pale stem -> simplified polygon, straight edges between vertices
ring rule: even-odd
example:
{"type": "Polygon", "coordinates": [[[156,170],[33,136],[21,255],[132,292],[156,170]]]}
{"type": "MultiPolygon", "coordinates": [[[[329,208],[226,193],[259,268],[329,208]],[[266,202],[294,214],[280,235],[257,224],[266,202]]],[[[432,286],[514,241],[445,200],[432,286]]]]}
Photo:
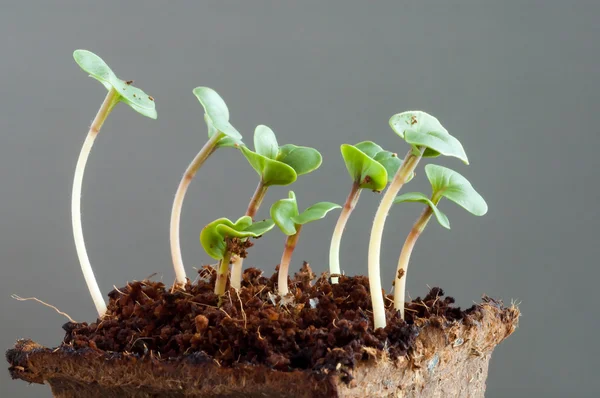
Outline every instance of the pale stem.
{"type": "Polygon", "coordinates": [[[292,255],[297,243],[300,233],[301,225],[296,225],[296,234],[290,236],[286,239],[286,243],[279,267],[278,280],[278,294],[283,297],[289,293],[288,285],[288,281],[289,265],[291,261],[292,255]]]}
{"type": "MultiPolygon", "coordinates": [[[[255,215],[259,208],[263,200],[268,189],[261,180],[258,185],[250,201],[245,215],[250,217],[254,220],[255,215]]],[[[241,288],[242,273],[243,267],[243,260],[241,257],[234,255],[232,258],[231,281],[230,282],[232,287],[238,290],[241,288]]]]}
{"type": "Polygon", "coordinates": [[[402,187],[412,174],[422,156],[425,147],[419,147],[420,155],[415,155],[411,149],[406,156],[402,165],[392,180],[383,196],[373,221],[370,238],[368,257],[368,273],[374,320],[374,329],[386,327],[385,309],[381,285],[380,266],[380,255],[383,232],[386,218],[395,198],[402,187]]]}
{"type": "Polygon", "coordinates": [[[183,202],[190,183],[198,170],[206,160],[215,150],[218,142],[225,134],[219,132],[214,134],[206,143],[187,168],[177,189],[172,208],[170,224],[170,242],[172,259],[176,277],[175,285],[182,285],[186,283],[186,272],[183,263],[180,242],[180,222],[183,202]]]}
{"type": "Polygon", "coordinates": [[[82,183],[86,164],[95,139],[99,132],[104,122],[113,108],[119,102],[120,97],[117,91],[111,87],[91,125],[87,136],[83,144],[76,166],[73,184],[71,210],[73,232],[76,250],[86,283],[91,295],[97,311],[100,318],[104,316],[107,308],[93,272],[86,249],[82,228],[81,213],[81,201],[82,183]]]}
{"type": "Polygon", "coordinates": [[[214,292],[216,295],[221,296],[225,294],[226,287],[227,283],[227,279],[229,268],[231,253],[228,251],[226,251],[223,258],[220,260],[214,292]]]}
{"type": "MultiPolygon", "coordinates": [[[[342,236],[348,220],[360,196],[361,190],[358,182],[354,182],[351,190],[348,196],[343,209],[337,221],[331,241],[329,257],[330,271],[330,275],[341,275],[340,258],[340,249],[342,236]]],[[[332,284],[337,284],[339,278],[332,276],[331,281],[332,284]]]]}
{"type": "Polygon", "coordinates": [[[405,241],[399,258],[395,280],[394,301],[394,308],[399,311],[402,319],[404,319],[405,293],[407,274],[407,270],[411,255],[417,240],[421,234],[433,214],[431,207],[427,206],[422,213],[413,226],[405,241]]]}

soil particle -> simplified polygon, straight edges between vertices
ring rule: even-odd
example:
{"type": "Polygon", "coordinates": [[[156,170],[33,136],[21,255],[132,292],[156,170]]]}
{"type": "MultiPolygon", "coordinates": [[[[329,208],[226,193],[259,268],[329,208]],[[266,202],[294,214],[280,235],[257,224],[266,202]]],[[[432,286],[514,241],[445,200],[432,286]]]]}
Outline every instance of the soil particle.
{"type": "MultiPolygon", "coordinates": [[[[324,375],[337,369],[352,369],[359,360],[368,359],[365,347],[385,351],[392,357],[404,356],[413,345],[419,330],[415,323],[418,318],[435,318],[438,322],[460,320],[477,310],[475,306],[466,311],[452,306],[454,299],[445,296],[441,289],[433,288],[426,296],[407,303],[405,323],[393,309],[391,297],[386,302],[386,314],[388,322],[386,328],[374,330],[372,317],[368,278],[364,276],[339,276],[339,284],[331,285],[326,274],[316,279],[309,265],[305,263],[290,281],[291,297],[283,301],[276,294],[277,273],[268,279],[259,269],[249,268],[243,273],[242,288],[236,292],[233,288],[227,291],[219,308],[219,298],[213,292],[216,274],[210,266],[201,267],[195,284],[189,282],[180,290],[172,291],[161,282],[149,281],[137,281],[110,292],[108,310],[104,318],[92,323],[67,323],[62,327],[66,332],[63,346],[78,350],[87,349],[104,352],[129,353],[166,359],[182,357],[193,363],[215,362],[222,366],[235,366],[239,364],[262,364],[281,371],[311,370],[324,375]]],[[[346,374],[346,381],[350,382],[353,376],[346,374]]]]}

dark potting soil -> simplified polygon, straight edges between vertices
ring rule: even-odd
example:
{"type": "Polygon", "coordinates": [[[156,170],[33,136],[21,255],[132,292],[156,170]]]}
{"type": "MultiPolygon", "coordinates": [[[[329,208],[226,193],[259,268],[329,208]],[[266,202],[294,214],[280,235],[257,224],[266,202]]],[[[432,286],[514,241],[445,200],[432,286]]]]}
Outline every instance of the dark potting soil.
{"type": "Polygon", "coordinates": [[[110,299],[106,316],[93,323],[67,323],[63,327],[66,331],[64,344],[76,349],[90,349],[108,352],[124,352],[164,359],[177,357],[194,363],[215,362],[222,366],[234,366],[238,364],[262,364],[281,371],[300,369],[326,374],[342,365],[353,368],[356,362],[367,357],[363,346],[387,351],[391,357],[404,356],[417,338],[419,328],[413,324],[418,317],[438,322],[450,322],[462,319],[478,309],[476,305],[464,311],[452,306],[454,298],[446,297],[441,289],[434,288],[423,298],[418,298],[406,304],[406,322],[394,311],[391,295],[386,302],[387,328],[373,330],[368,278],[363,276],[339,277],[339,284],[331,285],[326,275],[317,278],[306,263],[290,282],[291,296],[281,300],[276,294],[277,273],[268,279],[256,268],[247,269],[243,276],[242,288],[238,291],[230,288],[221,300],[213,292],[216,274],[210,266],[202,268],[195,283],[188,282],[183,288],[173,291],[162,283],[153,281],[136,281],[109,293],[110,299]]]}

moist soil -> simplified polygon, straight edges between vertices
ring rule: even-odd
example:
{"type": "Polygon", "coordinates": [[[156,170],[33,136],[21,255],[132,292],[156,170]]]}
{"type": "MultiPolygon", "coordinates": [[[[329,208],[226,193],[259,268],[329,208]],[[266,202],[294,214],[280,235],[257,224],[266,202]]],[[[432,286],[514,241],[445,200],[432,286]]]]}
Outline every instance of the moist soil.
{"type": "MultiPolygon", "coordinates": [[[[445,297],[441,288],[432,288],[424,298],[418,297],[407,304],[404,321],[394,310],[391,295],[386,302],[387,327],[374,330],[372,317],[368,278],[363,276],[340,276],[338,284],[331,284],[326,274],[317,279],[307,263],[290,281],[290,295],[281,299],[276,293],[277,272],[268,279],[256,268],[248,268],[243,275],[242,288],[238,291],[230,288],[221,299],[213,293],[216,274],[213,268],[206,266],[200,270],[196,281],[174,290],[159,282],[149,280],[132,282],[109,293],[110,299],[106,316],[93,323],[68,323],[63,326],[66,332],[63,346],[76,350],[91,350],[107,353],[126,353],[141,357],[149,356],[157,359],[184,358],[191,363],[213,362],[223,367],[243,365],[260,365],[279,371],[308,370],[318,377],[339,369],[353,369],[358,361],[368,359],[365,347],[386,353],[392,358],[405,356],[420,333],[415,321],[427,319],[439,324],[469,319],[479,308],[474,306],[464,311],[454,305],[453,297],[445,297]]],[[[353,379],[349,371],[341,379],[348,383],[353,379]]]]}

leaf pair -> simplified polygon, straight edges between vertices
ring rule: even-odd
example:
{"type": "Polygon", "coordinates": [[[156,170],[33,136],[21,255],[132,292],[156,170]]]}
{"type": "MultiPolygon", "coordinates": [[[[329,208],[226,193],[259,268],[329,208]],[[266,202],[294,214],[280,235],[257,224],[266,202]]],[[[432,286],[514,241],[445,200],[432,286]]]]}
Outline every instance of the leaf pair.
{"type": "Polygon", "coordinates": [[[295,195],[293,191],[289,191],[289,198],[279,200],[272,205],[270,212],[272,218],[275,223],[281,230],[284,234],[290,236],[296,234],[297,230],[296,225],[302,225],[324,218],[327,213],[332,210],[342,206],[329,202],[320,202],[308,207],[304,212],[299,213],[295,195]]]}
{"type": "Polygon", "coordinates": [[[208,135],[210,139],[215,134],[221,133],[225,136],[217,142],[217,147],[235,147],[242,144],[242,135],[233,127],[229,121],[229,111],[227,105],[217,92],[210,88],[206,87],[196,87],[193,92],[205,110],[205,114],[204,118],[208,128],[208,135]]]}
{"type": "Polygon", "coordinates": [[[422,157],[437,157],[441,155],[457,157],[468,165],[468,158],[460,142],[454,137],[450,135],[437,118],[422,111],[407,111],[392,116],[389,122],[392,129],[402,138],[413,147],[414,152],[418,152],[418,147],[426,147],[422,157]]]}
{"type": "Polygon", "coordinates": [[[127,104],[137,112],[152,119],[157,119],[157,114],[153,98],[138,88],[131,85],[131,82],[124,81],[118,78],[108,65],[97,55],[89,51],[80,49],[73,52],[73,56],[78,65],[93,78],[101,82],[107,90],[114,89],[120,96],[119,100],[127,104]]]}
{"type": "Polygon", "coordinates": [[[260,125],[255,129],[254,138],[255,153],[245,146],[241,146],[242,152],[250,164],[260,176],[262,182],[264,186],[279,185],[288,185],[294,182],[299,175],[306,174],[318,168],[322,162],[322,156],[316,149],[288,144],[279,147],[274,133],[268,126],[260,125]]]}
{"type": "Polygon", "coordinates": [[[226,238],[255,238],[260,236],[272,229],[275,224],[271,219],[253,223],[251,217],[247,216],[242,216],[235,223],[226,218],[220,218],[208,224],[201,232],[200,237],[200,241],[207,254],[215,259],[222,259],[227,250],[226,238]]]}
{"type": "Polygon", "coordinates": [[[444,197],[456,203],[472,214],[481,216],[487,213],[488,207],[485,201],[479,193],[475,190],[467,179],[460,174],[448,168],[437,165],[429,164],[425,166],[425,172],[429,180],[432,187],[432,200],[422,193],[416,192],[406,193],[395,198],[394,203],[411,202],[420,202],[426,204],[431,208],[439,223],[445,228],[450,229],[449,221],[446,215],[438,209],[436,205],[439,200],[444,197]]]}
{"type": "Polygon", "coordinates": [[[394,176],[402,164],[402,159],[398,158],[396,154],[382,149],[379,145],[370,141],[365,141],[355,145],[343,144],[341,148],[342,155],[347,169],[354,182],[358,184],[360,189],[369,189],[375,191],[381,191],[394,176]]]}

